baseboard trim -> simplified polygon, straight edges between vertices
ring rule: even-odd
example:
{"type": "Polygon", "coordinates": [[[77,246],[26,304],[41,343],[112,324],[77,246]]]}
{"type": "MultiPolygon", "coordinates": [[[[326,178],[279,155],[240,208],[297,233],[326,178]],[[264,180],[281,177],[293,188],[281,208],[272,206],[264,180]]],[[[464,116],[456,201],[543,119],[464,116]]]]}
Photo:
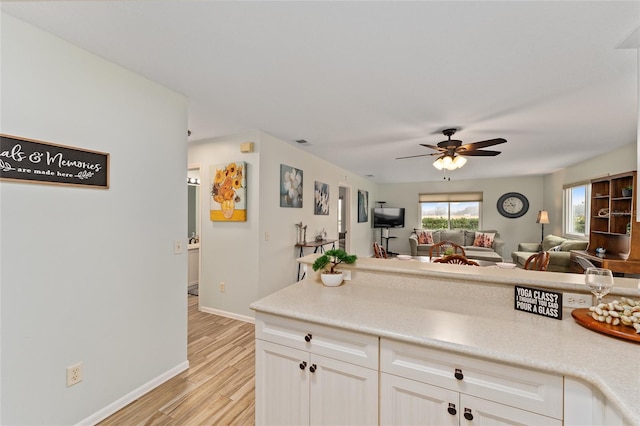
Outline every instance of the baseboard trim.
{"type": "Polygon", "coordinates": [[[76,426],[91,426],[96,424],[103,420],[155,388],[189,368],[189,362],[186,361],[146,383],[129,393],[90,416],[79,422],[76,426]]]}
{"type": "Polygon", "coordinates": [[[243,315],[230,312],[207,307],[201,306],[199,311],[203,312],[217,315],[238,320],[249,323],[255,324],[255,318],[243,315]]]}

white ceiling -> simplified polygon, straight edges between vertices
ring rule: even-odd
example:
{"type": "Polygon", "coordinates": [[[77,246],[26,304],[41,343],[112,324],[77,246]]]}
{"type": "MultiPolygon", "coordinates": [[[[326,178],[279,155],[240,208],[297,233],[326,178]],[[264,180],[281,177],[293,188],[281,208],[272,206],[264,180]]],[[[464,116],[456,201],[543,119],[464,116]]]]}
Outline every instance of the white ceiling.
{"type": "Polygon", "coordinates": [[[189,127],[194,141],[251,130],[261,130],[296,145],[295,140],[304,138],[311,144],[301,148],[378,183],[442,180],[443,173],[430,166],[435,157],[395,160],[399,157],[433,152],[417,144],[434,144],[445,139],[440,130],[451,126],[461,129],[455,136],[466,143],[500,137],[509,141],[492,149],[503,151],[498,157],[470,157],[465,168],[447,173],[453,179],[470,179],[547,173],[636,141],[638,120],[638,49],[616,49],[640,26],[640,1],[565,2],[528,1],[322,2],[225,2],[176,0],[172,1],[50,1],[2,2],[2,10],[189,97],[189,127]]]}

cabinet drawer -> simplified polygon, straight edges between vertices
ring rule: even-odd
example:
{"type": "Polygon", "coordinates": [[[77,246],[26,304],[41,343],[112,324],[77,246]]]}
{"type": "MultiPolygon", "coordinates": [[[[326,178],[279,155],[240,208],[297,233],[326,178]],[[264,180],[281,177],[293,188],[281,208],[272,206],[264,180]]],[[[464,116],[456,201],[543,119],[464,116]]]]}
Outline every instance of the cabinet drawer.
{"type": "Polygon", "coordinates": [[[258,312],[256,316],[255,326],[256,338],[280,344],[297,349],[305,350],[315,354],[321,355],[373,369],[378,369],[378,337],[339,329],[308,322],[296,320],[258,312]]]}
{"type": "Polygon", "coordinates": [[[453,353],[385,339],[380,340],[380,370],[384,372],[442,387],[552,417],[562,420],[563,384],[562,377],[550,374],[478,359],[453,353]],[[457,369],[459,379],[455,377],[457,369]]]}
{"type": "Polygon", "coordinates": [[[460,415],[461,425],[489,425],[494,424],[549,426],[562,426],[563,422],[561,420],[537,414],[509,406],[462,394],[460,397],[460,415]],[[472,416],[470,421],[465,417],[465,414],[472,416]]]}

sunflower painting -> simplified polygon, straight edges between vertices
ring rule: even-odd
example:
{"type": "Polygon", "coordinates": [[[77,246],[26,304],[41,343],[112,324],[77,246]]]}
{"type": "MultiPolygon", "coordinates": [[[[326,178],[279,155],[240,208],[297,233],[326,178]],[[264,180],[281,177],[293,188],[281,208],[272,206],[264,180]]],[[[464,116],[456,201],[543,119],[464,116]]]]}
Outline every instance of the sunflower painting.
{"type": "Polygon", "coordinates": [[[226,164],[210,166],[211,180],[210,217],[210,221],[246,221],[247,217],[246,212],[246,162],[234,162],[226,164]]]}

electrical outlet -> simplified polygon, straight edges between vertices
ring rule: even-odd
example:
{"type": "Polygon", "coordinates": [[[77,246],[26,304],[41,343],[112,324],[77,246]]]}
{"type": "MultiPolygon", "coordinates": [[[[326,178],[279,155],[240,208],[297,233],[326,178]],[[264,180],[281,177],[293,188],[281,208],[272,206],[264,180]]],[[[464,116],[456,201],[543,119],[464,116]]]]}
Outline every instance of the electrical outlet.
{"type": "Polygon", "coordinates": [[[83,380],[83,364],[84,363],[80,362],[76,364],[68,367],[67,367],[66,371],[67,383],[67,387],[75,385],[83,380]]]}
{"type": "Polygon", "coordinates": [[[181,254],[183,250],[183,246],[181,241],[179,240],[175,240],[174,243],[174,254],[181,254]]]}
{"type": "Polygon", "coordinates": [[[588,294],[568,293],[563,293],[563,307],[574,308],[586,308],[592,306],[592,296],[588,294]]]}
{"type": "Polygon", "coordinates": [[[225,292],[225,284],[224,282],[220,282],[219,288],[220,292],[225,292]]]}
{"type": "Polygon", "coordinates": [[[270,239],[270,234],[269,232],[265,232],[265,241],[269,241],[270,239]]]}

